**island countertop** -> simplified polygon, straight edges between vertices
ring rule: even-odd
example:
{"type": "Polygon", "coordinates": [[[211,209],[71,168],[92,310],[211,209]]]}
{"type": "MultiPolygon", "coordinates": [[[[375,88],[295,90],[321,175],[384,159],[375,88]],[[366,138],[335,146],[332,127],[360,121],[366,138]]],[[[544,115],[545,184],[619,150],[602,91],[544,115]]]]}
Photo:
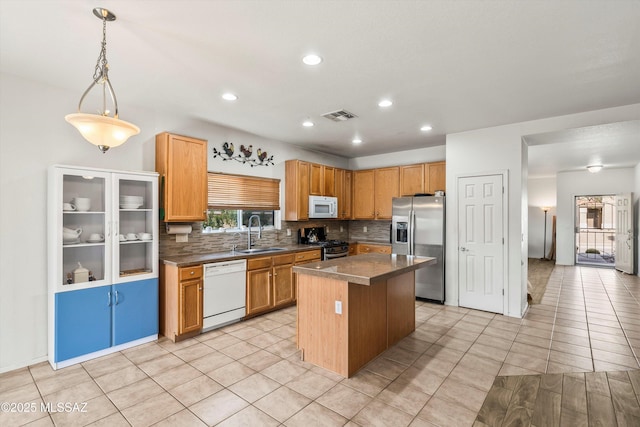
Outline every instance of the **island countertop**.
{"type": "Polygon", "coordinates": [[[356,284],[367,285],[405,273],[436,263],[436,259],[432,257],[426,257],[370,253],[305,264],[293,267],[293,273],[303,274],[345,281],[356,284]]]}

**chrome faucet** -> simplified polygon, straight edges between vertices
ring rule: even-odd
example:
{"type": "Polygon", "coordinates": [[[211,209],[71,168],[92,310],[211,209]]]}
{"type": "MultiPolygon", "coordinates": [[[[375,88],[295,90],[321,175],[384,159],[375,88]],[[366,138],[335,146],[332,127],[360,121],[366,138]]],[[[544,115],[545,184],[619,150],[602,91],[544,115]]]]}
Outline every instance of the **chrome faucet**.
{"type": "Polygon", "coordinates": [[[258,239],[262,238],[261,237],[261,226],[260,217],[257,215],[251,215],[248,220],[247,228],[248,232],[248,245],[247,249],[251,249],[253,245],[251,241],[251,228],[252,218],[256,218],[258,222],[258,239]]]}

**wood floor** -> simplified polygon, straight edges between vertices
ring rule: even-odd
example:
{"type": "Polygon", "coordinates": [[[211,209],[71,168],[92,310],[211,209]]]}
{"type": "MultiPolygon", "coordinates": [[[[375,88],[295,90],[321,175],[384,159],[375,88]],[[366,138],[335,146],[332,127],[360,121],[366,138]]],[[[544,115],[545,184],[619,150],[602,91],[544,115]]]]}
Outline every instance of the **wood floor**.
{"type": "Polygon", "coordinates": [[[474,426],[603,426],[640,426],[640,370],[627,371],[572,373],[501,377],[496,378],[476,419],[474,426]]]}
{"type": "MultiPolygon", "coordinates": [[[[640,371],[637,367],[640,345],[640,312],[638,308],[639,290],[637,277],[623,275],[612,270],[556,267],[548,279],[548,288],[544,289],[538,305],[531,306],[524,320],[543,319],[553,323],[551,339],[537,344],[549,350],[545,373],[526,375],[497,376],[475,420],[475,427],[526,426],[636,426],[640,426],[640,371]],[[566,351],[575,356],[572,368],[557,364],[557,360],[566,360],[566,355],[560,356],[553,348],[566,351]]],[[[549,262],[534,260],[534,268],[542,282],[550,266],[549,262]]]]}

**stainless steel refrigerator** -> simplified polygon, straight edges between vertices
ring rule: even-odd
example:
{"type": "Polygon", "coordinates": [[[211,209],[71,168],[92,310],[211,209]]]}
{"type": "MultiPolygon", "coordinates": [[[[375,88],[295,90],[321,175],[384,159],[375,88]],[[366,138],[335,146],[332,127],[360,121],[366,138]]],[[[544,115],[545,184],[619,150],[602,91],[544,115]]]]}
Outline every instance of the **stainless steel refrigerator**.
{"type": "Polygon", "coordinates": [[[393,198],[392,230],[391,234],[392,252],[396,254],[435,257],[437,261],[435,264],[416,270],[416,297],[437,301],[443,304],[445,297],[444,288],[445,284],[444,275],[445,240],[445,196],[417,196],[411,197],[393,198]]]}

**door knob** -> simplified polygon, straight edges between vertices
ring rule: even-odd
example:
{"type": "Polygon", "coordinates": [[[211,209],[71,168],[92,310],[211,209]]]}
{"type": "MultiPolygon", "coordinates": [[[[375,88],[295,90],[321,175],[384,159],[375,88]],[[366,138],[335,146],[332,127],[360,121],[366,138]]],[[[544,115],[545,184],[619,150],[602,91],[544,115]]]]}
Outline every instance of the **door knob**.
{"type": "Polygon", "coordinates": [[[468,250],[464,247],[462,247],[459,249],[463,252],[467,251],[468,250]]]}

